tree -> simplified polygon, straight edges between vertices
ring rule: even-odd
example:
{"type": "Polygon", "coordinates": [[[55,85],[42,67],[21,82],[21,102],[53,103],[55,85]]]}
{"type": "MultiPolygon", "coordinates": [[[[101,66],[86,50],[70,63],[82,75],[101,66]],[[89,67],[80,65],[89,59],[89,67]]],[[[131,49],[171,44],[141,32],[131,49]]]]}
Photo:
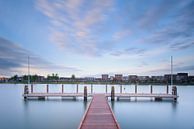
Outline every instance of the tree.
{"type": "Polygon", "coordinates": [[[73,79],[75,79],[75,75],[74,74],[70,77],[73,79]]]}

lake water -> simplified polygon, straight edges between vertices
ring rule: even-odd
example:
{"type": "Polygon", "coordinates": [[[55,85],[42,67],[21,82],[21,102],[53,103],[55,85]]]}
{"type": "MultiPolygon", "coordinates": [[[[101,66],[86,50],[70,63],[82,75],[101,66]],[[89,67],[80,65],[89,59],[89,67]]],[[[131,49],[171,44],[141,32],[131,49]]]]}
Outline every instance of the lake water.
{"type": "MultiPolygon", "coordinates": [[[[78,98],[77,100],[67,99],[54,98],[46,100],[34,100],[24,101],[22,96],[23,90],[23,84],[0,84],[0,129],[77,129],[84,113],[88,103],[84,103],[83,98],[78,98]]],[[[178,89],[179,98],[177,103],[169,101],[156,102],[150,99],[128,99],[112,102],[109,101],[118,122],[122,129],[194,129],[194,87],[190,86],[179,86],[178,89]]],[[[93,85],[93,89],[95,93],[100,93],[105,92],[105,86],[101,85],[93,85]]],[[[160,93],[165,93],[167,87],[163,86],[153,86],[153,92],[160,93]]],[[[34,92],[46,92],[46,86],[42,84],[40,85],[34,85],[34,92]]],[[[65,92],[71,93],[72,92],[76,92],[76,85],[69,85],[69,84],[64,87],[65,92]]],[[[50,86],[49,92],[61,92],[61,85],[56,85],[54,84],[50,86]]],[[[138,92],[143,93],[141,92],[147,93],[150,91],[149,86],[138,86],[138,92]]],[[[123,92],[134,92],[134,86],[125,85],[127,86],[123,86],[123,92]]],[[[79,85],[79,92],[83,92],[84,85],[79,85]]],[[[115,86],[116,92],[119,92],[120,88],[119,86],[115,86]]],[[[88,92],[90,92],[90,85],[86,85],[88,86],[88,92]]],[[[111,84],[108,88],[108,92],[110,92],[111,84]]]]}

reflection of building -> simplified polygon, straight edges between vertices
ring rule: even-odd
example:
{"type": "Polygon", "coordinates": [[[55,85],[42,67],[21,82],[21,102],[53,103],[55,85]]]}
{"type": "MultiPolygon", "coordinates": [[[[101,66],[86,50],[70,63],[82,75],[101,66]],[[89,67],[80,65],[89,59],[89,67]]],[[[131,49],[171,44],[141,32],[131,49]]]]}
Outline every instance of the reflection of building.
{"type": "Polygon", "coordinates": [[[122,81],[122,79],[123,75],[121,74],[115,74],[115,80],[118,81],[122,81]]]}
{"type": "Polygon", "coordinates": [[[102,80],[108,80],[108,74],[102,74],[102,80]]]}

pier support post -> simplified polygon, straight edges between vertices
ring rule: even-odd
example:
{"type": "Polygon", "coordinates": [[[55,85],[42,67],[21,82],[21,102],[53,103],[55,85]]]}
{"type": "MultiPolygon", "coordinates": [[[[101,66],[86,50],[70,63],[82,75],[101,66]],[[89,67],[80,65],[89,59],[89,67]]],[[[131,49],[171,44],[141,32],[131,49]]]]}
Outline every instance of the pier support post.
{"type": "Polygon", "coordinates": [[[113,85],[111,88],[111,101],[114,101],[115,97],[115,90],[113,85]]]}
{"type": "Polygon", "coordinates": [[[31,84],[31,93],[33,93],[33,84],[31,84]]]}
{"type": "Polygon", "coordinates": [[[62,93],[64,93],[64,85],[62,83],[62,93]]]}
{"type": "Polygon", "coordinates": [[[152,95],[153,91],[153,86],[151,84],[150,88],[150,92],[152,95]]]}
{"type": "Polygon", "coordinates": [[[84,101],[87,101],[87,86],[84,86],[84,101]]]}
{"type": "Polygon", "coordinates": [[[49,93],[49,85],[47,83],[46,88],[47,93],[49,93]]]}
{"type": "Polygon", "coordinates": [[[162,97],[155,97],[155,101],[162,101],[162,97]]]}
{"type": "Polygon", "coordinates": [[[25,85],[24,88],[24,99],[28,99],[27,98],[25,95],[29,93],[29,90],[27,85],[25,85]]]}
{"type": "Polygon", "coordinates": [[[93,84],[91,84],[91,95],[93,92],[93,84]]]}
{"type": "Polygon", "coordinates": [[[137,94],[137,84],[135,84],[135,94],[137,94]]]}
{"type": "Polygon", "coordinates": [[[107,83],[106,85],[106,94],[107,92],[107,83]]]}
{"type": "Polygon", "coordinates": [[[166,89],[166,94],[170,93],[169,92],[169,88],[168,83],[166,89]]]}
{"type": "Polygon", "coordinates": [[[174,101],[177,101],[177,88],[178,87],[174,86],[172,88],[172,95],[176,96],[175,98],[174,96],[174,101]]]}
{"type": "Polygon", "coordinates": [[[79,88],[77,83],[76,88],[76,93],[78,93],[79,89],[77,88],[79,88]]]}

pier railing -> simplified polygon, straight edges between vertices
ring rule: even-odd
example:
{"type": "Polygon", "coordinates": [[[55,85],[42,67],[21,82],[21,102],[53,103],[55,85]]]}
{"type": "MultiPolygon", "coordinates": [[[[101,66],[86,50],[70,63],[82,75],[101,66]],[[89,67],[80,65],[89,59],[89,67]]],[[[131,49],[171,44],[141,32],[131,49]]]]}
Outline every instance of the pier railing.
{"type": "MultiPolygon", "coordinates": [[[[177,100],[178,96],[177,92],[177,88],[176,86],[172,86],[172,93],[169,93],[169,87],[170,86],[166,85],[166,92],[164,93],[154,93],[153,89],[153,85],[150,85],[150,92],[148,93],[138,93],[138,84],[134,85],[134,92],[132,93],[123,93],[123,87],[122,85],[118,86],[120,87],[119,93],[116,93],[115,91],[115,87],[113,86],[111,87],[111,91],[112,92],[108,93],[108,85],[105,85],[105,92],[102,94],[105,94],[106,97],[110,97],[112,101],[114,101],[116,97],[117,99],[124,98],[129,97],[127,98],[136,97],[148,97],[153,98],[156,100],[161,100],[164,98],[169,98],[175,101],[177,100]]],[[[72,97],[74,98],[79,97],[83,97],[86,102],[88,97],[92,97],[95,93],[93,91],[93,86],[91,83],[90,87],[90,91],[88,91],[87,86],[84,86],[83,93],[80,93],[79,90],[79,84],[76,85],[76,92],[74,93],[66,93],[64,90],[64,86],[62,83],[61,88],[61,92],[57,93],[50,92],[49,90],[49,86],[47,83],[46,87],[46,91],[42,93],[34,92],[34,87],[31,83],[30,87],[30,91],[29,88],[28,84],[24,86],[24,93],[23,95],[24,99],[33,98],[44,99],[50,97],[72,97]]]]}

